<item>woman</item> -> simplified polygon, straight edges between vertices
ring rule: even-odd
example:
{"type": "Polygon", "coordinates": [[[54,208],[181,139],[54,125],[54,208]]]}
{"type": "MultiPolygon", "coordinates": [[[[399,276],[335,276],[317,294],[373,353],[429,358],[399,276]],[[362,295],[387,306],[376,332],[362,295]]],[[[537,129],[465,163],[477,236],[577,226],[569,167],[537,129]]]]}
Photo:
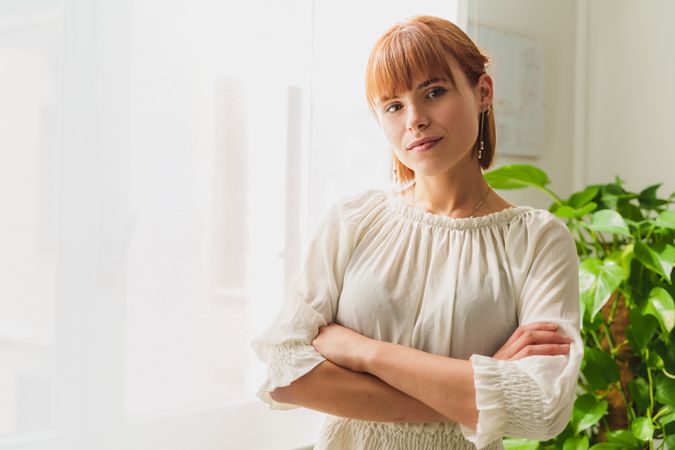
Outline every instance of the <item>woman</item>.
{"type": "Polygon", "coordinates": [[[303,406],[328,413],[315,449],[500,449],[503,435],[545,440],[558,435],[569,421],[583,349],[579,333],[578,261],[574,242],[564,223],[546,210],[512,205],[491,189],[481,172],[491,165],[495,146],[493,82],[485,70],[488,60],[462,30],[444,19],[420,15],[392,27],[376,42],[367,65],[366,92],[370,107],[392,148],[396,178],[402,189],[371,190],[337,201],[320,225],[313,238],[300,275],[295,279],[288,301],[271,327],[253,342],[254,351],[268,364],[268,377],[258,395],[275,410],[303,406]]]}

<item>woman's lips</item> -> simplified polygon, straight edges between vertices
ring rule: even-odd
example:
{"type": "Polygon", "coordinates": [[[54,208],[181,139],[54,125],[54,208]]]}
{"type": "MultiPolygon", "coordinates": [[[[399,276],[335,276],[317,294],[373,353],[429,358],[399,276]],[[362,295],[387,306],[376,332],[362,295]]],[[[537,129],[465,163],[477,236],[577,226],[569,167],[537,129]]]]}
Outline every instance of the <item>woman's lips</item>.
{"type": "Polygon", "coordinates": [[[439,138],[439,139],[431,141],[429,141],[423,144],[414,147],[409,150],[411,152],[421,152],[426,151],[430,149],[436,145],[443,138],[439,138]]]}

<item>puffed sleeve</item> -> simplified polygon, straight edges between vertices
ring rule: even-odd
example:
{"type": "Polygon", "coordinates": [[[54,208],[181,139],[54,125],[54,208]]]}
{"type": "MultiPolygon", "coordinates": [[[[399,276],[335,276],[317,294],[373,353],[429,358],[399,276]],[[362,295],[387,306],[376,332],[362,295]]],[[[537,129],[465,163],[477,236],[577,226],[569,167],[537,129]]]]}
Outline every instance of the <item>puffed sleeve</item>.
{"type": "Polygon", "coordinates": [[[267,377],[257,392],[258,397],[273,409],[293,409],[299,406],[275,401],[270,394],[276,388],[290,385],[293,381],[309,372],[326,359],[310,345],[321,327],[334,322],[345,271],[356,243],[360,216],[373,206],[374,196],[370,191],[363,194],[345,198],[335,204],[321,221],[312,237],[299,274],[294,278],[283,306],[275,319],[265,332],[251,341],[251,345],[256,355],[267,364],[267,377]]]}
{"type": "Polygon", "coordinates": [[[565,224],[548,211],[538,209],[539,213],[527,218],[522,227],[516,227],[507,240],[507,253],[511,254],[515,271],[521,273],[519,284],[521,294],[517,306],[518,323],[522,325],[542,321],[557,323],[562,334],[572,337],[569,353],[555,356],[532,356],[510,361],[499,360],[486,356],[475,354],[470,357],[474,373],[478,419],[476,430],[460,425],[463,435],[480,449],[505,436],[546,441],[562,432],[569,420],[576,394],[576,386],[583,354],[583,345],[580,335],[579,266],[575,243],[565,224]]]}

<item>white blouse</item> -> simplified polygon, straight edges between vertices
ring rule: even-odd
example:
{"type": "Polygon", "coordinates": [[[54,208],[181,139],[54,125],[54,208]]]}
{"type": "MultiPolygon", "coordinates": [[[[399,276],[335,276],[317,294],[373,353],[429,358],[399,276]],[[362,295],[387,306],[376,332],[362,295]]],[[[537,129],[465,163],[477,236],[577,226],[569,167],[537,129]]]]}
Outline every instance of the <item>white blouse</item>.
{"type": "Polygon", "coordinates": [[[336,201],[314,234],[302,268],[289,291],[289,298],[271,326],[251,343],[256,355],[268,364],[268,375],[257,395],[273,409],[290,409],[298,406],[274,401],[269,393],[278,387],[287,386],[326,359],[310,345],[320,327],[335,322],[374,339],[405,345],[430,353],[472,361],[478,416],[476,430],[454,422],[422,423],[371,422],[327,415],[314,450],[358,450],[471,449],[475,448],[502,449],[502,436],[547,440],[560,433],[570,418],[583,351],[580,330],[578,262],[574,240],[563,222],[548,211],[521,205],[475,218],[454,218],[433,214],[408,204],[398,191],[373,189],[336,201]],[[558,322],[560,332],[573,338],[568,355],[534,356],[512,361],[496,360],[491,357],[506,341],[519,325],[541,321],[558,322]]]}

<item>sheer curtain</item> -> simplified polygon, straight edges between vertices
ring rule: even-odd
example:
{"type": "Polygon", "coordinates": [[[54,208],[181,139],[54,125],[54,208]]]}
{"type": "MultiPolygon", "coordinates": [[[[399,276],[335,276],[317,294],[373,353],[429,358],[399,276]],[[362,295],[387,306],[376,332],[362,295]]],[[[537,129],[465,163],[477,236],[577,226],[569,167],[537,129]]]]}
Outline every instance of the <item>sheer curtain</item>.
{"type": "Polygon", "coordinates": [[[413,14],[433,14],[456,20],[463,3],[440,1],[320,2],[311,0],[226,2],[213,0],[32,0],[0,3],[0,264],[0,449],[291,449],[312,444],[324,416],[303,408],[285,412],[271,411],[254,396],[266,368],[252,354],[249,342],[273,320],[284,299],[286,287],[298,269],[312,230],[335,199],[373,187],[385,188],[389,184],[390,157],[383,137],[367,109],[362,86],[367,55],[376,38],[391,24],[413,14]]]}

